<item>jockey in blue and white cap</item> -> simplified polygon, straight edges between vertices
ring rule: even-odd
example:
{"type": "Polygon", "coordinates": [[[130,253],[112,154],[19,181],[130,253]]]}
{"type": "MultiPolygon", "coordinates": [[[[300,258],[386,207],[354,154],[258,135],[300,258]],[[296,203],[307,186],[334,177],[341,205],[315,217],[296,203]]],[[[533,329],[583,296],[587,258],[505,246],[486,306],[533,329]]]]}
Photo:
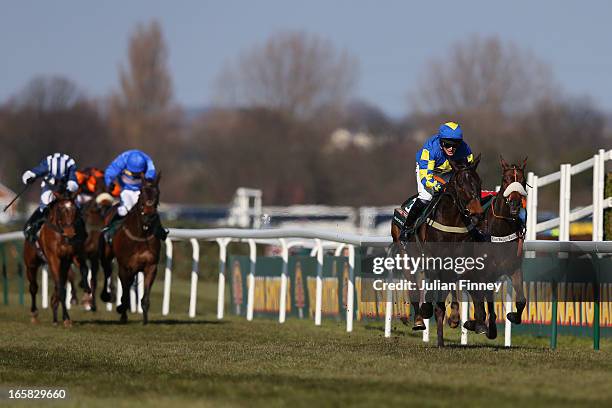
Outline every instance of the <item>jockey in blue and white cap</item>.
{"type": "Polygon", "coordinates": [[[78,188],[76,173],[77,166],[73,158],[66,154],[62,153],[54,153],[46,157],[36,166],[24,172],[22,176],[22,180],[24,184],[34,183],[37,178],[42,178],[41,187],[41,193],[39,207],[30,217],[27,221],[24,230],[27,239],[33,242],[36,240],[36,235],[41,225],[47,210],[48,205],[52,203],[55,199],[54,191],[55,192],[62,187],[71,192],[76,192],[78,188]]]}
{"type": "Polygon", "coordinates": [[[121,217],[125,216],[138,200],[143,179],[152,180],[156,177],[156,170],[152,159],[146,154],[139,150],[129,150],[122,153],[114,159],[112,163],[106,168],[104,178],[106,186],[110,187],[111,183],[117,181],[121,189],[120,196],[121,203],[118,209],[118,213],[121,217]]]}
{"type": "MultiPolygon", "coordinates": [[[[114,222],[126,216],[127,214],[138,201],[143,180],[153,180],[156,176],[156,171],[155,166],[151,158],[146,154],[139,150],[135,149],[126,151],[117,156],[110,165],[106,168],[104,178],[107,188],[116,181],[121,188],[120,197],[120,204],[117,209],[117,212],[110,221],[105,232],[106,239],[110,241],[112,233],[111,230],[114,222]]],[[[154,222],[153,229],[154,233],[159,239],[164,240],[167,235],[167,231],[161,226],[161,222],[158,215],[154,222]]]]}
{"type": "Polygon", "coordinates": [[[452,174],[452,168],[448,160],[472,162],[474,158],[471,149],[463,139],[463,133],[459,124],[455,122],[446,122],[439,127],[438,133],[426,140],[423,146],[416,154],[416,173],[418,196],[409,210],[405,225],[412,226],[422,211],[432,199],[433,194],[439,192],[443,184],[440,180],[447,182],[452,174]]]}

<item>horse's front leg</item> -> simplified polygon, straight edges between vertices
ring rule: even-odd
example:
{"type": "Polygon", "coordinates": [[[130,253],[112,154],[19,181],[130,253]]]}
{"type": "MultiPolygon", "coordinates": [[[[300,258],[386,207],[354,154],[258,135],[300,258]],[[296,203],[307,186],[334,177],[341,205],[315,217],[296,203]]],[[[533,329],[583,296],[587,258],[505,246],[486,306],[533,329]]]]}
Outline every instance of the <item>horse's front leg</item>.
{"type": "Polygon", "coordinates": [[[444,347],[444,343],[443,332],[444,327],[445,305],[444,301],[440,302],[436,302],[435,312],[437,327],[437,343],[438,347],[444,347]]]}
{"type": "Polygon", "coordinates": [[[155,279],[157,271],[157,264],[153,264],[146,267],[144,271],[145,278],[144,283],[144,292],[141,303],[143,311],[143,324],[148,324],[148,313],[150,306],[150,296],[152,285],[155,279]]]}
{"type": "Polygon", "coordinates": [[[94,312],[98,309],[97,308],[95,294],[97,287],[97,276],[99,261],[97,254],[89,257],[91,276],[90,286],[91,290],[91,311],[94,312]]]}
{"type": "Polygon", "coordinates": [[[129,307],[130,303],[130,288],[133,284],[136,273],[129,271],[123,266],[119,265],[118,270],[118,275],[121,282],[122,288],[121,304],[117,307],[117,311],[120,315],[120,323],[127,323],[127,311],[129,307]]]}
{"type": "Polygon", "coordinates": [[[104,239],[103,234],[100,234],[99,243],[99,260],[103,270],[104,274],[104,281],[103,288],[101,292],[100,297],[102,301],[107,303],[112,301],[111,283],[112,267],[112,263],[113,255],[110,246],[106,243],[104,239]]]}
{"type": "Polygon", "coordinates": [[[62,312],[62,319],[65,327],[72,327],[72,322],[70,318],[66,304],[66,300],[67,294],[66,285],[68,278],[68,274],[71,264],[71,260],[63,260],[60,262],[59,277],[59,301],[61,302],[62,312]]]}
{"type": "Polygon", "coordinates": [[[494,308],[494,303],[492,299],[492,294],[487,295],[487,301],[488,323],[488,329],[486,334],[488,339],[493,339],[497,338],[497,331],[496,314],[494,308]]]}
{"type": "Polygon", "coordinates": [[[487,332],[487,328],[485,324],[486,310],[485,312],[484,296],[481,291],[470,291],[469,293],[472,299],[474,307],[474,320],[469,320],[464,323],[463,327],[468,330],[473,331],[478,334],[483,334],[487,332]]]}
{"type": "Polygon", "coordinates": [[[515,324],[521,324],[522,314],[526,306],[526,299],[524,294],[523,285],[523,277],[522,268],[520,267],[515,270],[511,277],[513,287],[516,292],[516,312],[512,312],[507,313],[507,317],[509,321],[515,324]]]}
{"type": "Polygon", "coordinates": [[[41,263],[38,259],[35,249],[26,247],[24,250],[24,258],[26,266],[26,272],[27,278],[29,282],[29,289],[31,296],[31,322],[35,324],[39,323],[38,316],[38,310],[36,304],[36,297],[38,290],[37,276],[37,272],[41,263]]]}
{"type": "MultiPolygon", "coordinates": [[[[56,325],[58,324],[58,307],[60,300],[60,286],[62,286],[62,282],[60,280],[60,260],[55,256],[51,256],[53,257],[49,257],[48,262],[49,271],[53,280],[54,284],[54,290],[51,297],[51,305],[53,316],[53,324],[56,325]]],[[[66,279],[64,279],[63,286],[63,293],[65,294],[66,279]]]]}

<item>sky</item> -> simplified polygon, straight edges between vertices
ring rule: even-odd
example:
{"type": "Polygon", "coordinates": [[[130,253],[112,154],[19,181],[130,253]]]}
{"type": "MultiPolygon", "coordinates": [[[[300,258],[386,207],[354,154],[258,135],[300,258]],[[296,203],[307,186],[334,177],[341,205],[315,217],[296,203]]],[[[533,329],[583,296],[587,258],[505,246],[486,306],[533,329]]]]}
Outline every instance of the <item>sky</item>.
{"type": "Polygon", "coordinates": [[[118,66],[126,61],[127,42],[137,23],[157,19],[161,22],[169,49],[175,99],[188,108],[206,107],[212,103],[214,80],[227,62],[279,31],[300,30],[329,39],[336,47],[347,50],[359,60],[359,79],[354,97],[377,106],[394,118],[409,112],[408,94],[415,90],[430,58],[444,58],[455,43],[475,34],[486,36],[495,35],[530,51],[550,66],[562,90],[569,95],[590,97],[596,105],[608,112],[612,112],[612,1],[519,1],[505,2],[479,1],[343,1],[321,0],[198,1],[116,0],[95,1],[73,0],[38,1],[26,0],[0,0],[0,103],[17,92],[35,75],[62,75],[74,80],[89,96],[105,96],[118,86],[118,66]]]}

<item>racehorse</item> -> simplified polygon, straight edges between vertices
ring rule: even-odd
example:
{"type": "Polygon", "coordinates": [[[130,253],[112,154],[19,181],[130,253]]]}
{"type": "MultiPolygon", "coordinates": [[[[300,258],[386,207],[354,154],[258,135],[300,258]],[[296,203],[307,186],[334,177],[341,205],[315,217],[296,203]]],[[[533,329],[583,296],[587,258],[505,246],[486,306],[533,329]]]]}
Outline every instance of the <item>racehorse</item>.
{"type": "MultiPolygon", "coordinates": [[[[118,266],[118,274],[123,290],[120,304],[117,308],[117,312],[121,315],[120,322],[127,323],[127,311],[129,304],[129,290],[139,270],[144,272],[144,292],[141,305],[143,310],[143,323],[147,325],[151,288],[157,272],[157,265],[160,257],[161,241],[155,235],[152,227],[158,214],[157,209],[159,202],[159,183],[161,175],[159,172],[154,181],[145,180],[142,185],[138,201],[125,217],[121,225],[117,230],[110,245],[106,242],[103,236],[100,237],[101,255],[101,263],[105,274],[104,287],[100,297],[106,302],[110,301],[108,285],[112,271],[112,259],[116,258],[118,266]]],[[[110,221],[112,214],[108,214],[106,222],[110,221]]]]}
{"type": "MultiPolygon", "coordinates": [[[[476,228],[483,216],[484,212],[480,202],[481,192],[481,181],[476,171],[478,165],[480,161],[480,154],[472,163],[461,164],[448,160],[454,173],[443,187],[428,220],[419,226],[409,240],[425,247],[427,242],[463,242],[476,240],[476,228]]],[[[437,346],[444,346],[443,331],[443,326],[446,306],[444,300],[445,296],[437,296],[435,310],[429,302],[424,302],[421,306],[419,301],[410,300],[415,312],[415,330],[423,330],[425,326],[423,319],[428,319],[435,313],[437,325],[437,346]]],[[[458,303],[454,301],[451,306],[452,310],[449,320],[450,327],[457,327],[460,320],[458,303]]],[[[401,244],[401,230],[396,224],[392,224],[391,234],[395,244],[401,244]]],[[[409,294],[413,300],[414,292],[409,294]]],[[[452,275],[444,279],[453,279],[452,275]]]]}
{"type": "Polygon", "coordinates": [[[84,303],[90,302],[89,306],[92,311],[96,311],[97,307],[96,305],[95,294],[97,286],[97,275],[100,259],[100,248],[99,241],[102,230],[105,224],[104,219],[113,203],[113,196],[105,191],[104,177],[104,173],[100,170],[96,168],[88,168],[77,172],[77,178],[80,187],[79,192],[79,197],[83,216],[88,234],[87,240],[85,241],[84,248],[86,258],[89,262],[89,268],[91,272],[90,286],[92,296],[84,298],[84,303]]]}
{"type": "Polygon", "coordinates": [[[32,302],[31,311],[31,323],[38,323],[38,311],[36,305],[36,296],[38,289],[36,277],[38,268],[44,263],[48,264],[55,287],[52,297],[53,323],[57,325],[57,309],[60,302],[62,307],[62,318],[65,327],[72,327],[72,322],[66,309],[66,284],[70,267],[75,258],[80,259],[80,271],[85,283],[85,292],[90,294],[90,289],[86,283],[87,269],[85,265],[83,247],[83,237],[78,237],[76,224],[78,220],[79,214],[75,199],[75,195],[63,190],[63,192],[54,192],[55,199],[49,206],[49,215],[41,228],[39,237],[40,251],[35,244],[26,240],[24,244],[24,257],[32,302]]]}
{"type": "MultiPolygon", "coordinates": [[[[513,287],[516,292],[516,312],[509,311],[506,316],[513,324],[521,324],[521,316],[526,304],[523,288],[522,257],[522,252],[524,237],[524,225],[519,216],[524,200],[527,194],[525,172],[527,157],[521,165],[514,164],[510,165],[500,156],[500,163],[502,170],[502,178],[500,192],[492,200],[491,206],[487,210],[484,220],[485,227],[484,231],[490,238],[492,246],[487,264],[484,271],[479,272],[481,281],[493,282],[503,275],[511,277],[513,287]]],[[[474,305],[474,320],[470,320],[463,324],[465,328],[480,333],[486,333],[488,338],[493,339],[497,336],[496,318],[492,296],[490,292],[484,293],[470,292],[474,305]],[[488,327],[484,324],[485,316],[484,301],[485,297],[487,301],[488,321],[488,327]]]]}

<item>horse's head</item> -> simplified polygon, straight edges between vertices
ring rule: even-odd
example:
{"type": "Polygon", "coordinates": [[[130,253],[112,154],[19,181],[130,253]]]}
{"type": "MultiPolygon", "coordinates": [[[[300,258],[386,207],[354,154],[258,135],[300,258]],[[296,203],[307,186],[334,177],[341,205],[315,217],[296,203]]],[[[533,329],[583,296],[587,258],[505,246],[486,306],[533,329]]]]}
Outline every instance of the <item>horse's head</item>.
{"type": "Polygon", "coordinates": [[[453,161],[449,161],[454,173],[447,185],[446,189],[454,190],[454,195],[463,216],[470,219],[471,224],[476,225],[482,219],[484,212],[481,203],[481,180],[476,171],[478,165],[480,161],[480,155],[471,163],[458,163],[453,161]]]}
{"type": "Polygon", "coordinates": [[[49,219],[60,231],[65,238],[71,239],[76,236],[76,225],[78,214],[78,209],[75,201],[76,193],[71,193],[67,191],[55,192],[55,200],[50,206],[49,219]]]}
{"type": "Polygon", "coordinates": [[[161,178],[161,172],[159,172],[154,180],[145,180],[141,186],[139,198],[136,206],[139,213],[143,220],[143,230],[148,230],[157,215],[157,207],[159,204],[159,198],[160,194],[159,189],[159,182],[161,178]]]}
{"type": "Polygon", "coordinates": [[[518,165],[514,164],[510,165],[500,156],[500,164],[502,168],[502,174],[501,191],[509,207],[512,217],[517,217],[522,207],[524,197],[527,197],[526,187],[525,170],[527,159],[527,157],[524,159],[522,165],[518,165]]]}

